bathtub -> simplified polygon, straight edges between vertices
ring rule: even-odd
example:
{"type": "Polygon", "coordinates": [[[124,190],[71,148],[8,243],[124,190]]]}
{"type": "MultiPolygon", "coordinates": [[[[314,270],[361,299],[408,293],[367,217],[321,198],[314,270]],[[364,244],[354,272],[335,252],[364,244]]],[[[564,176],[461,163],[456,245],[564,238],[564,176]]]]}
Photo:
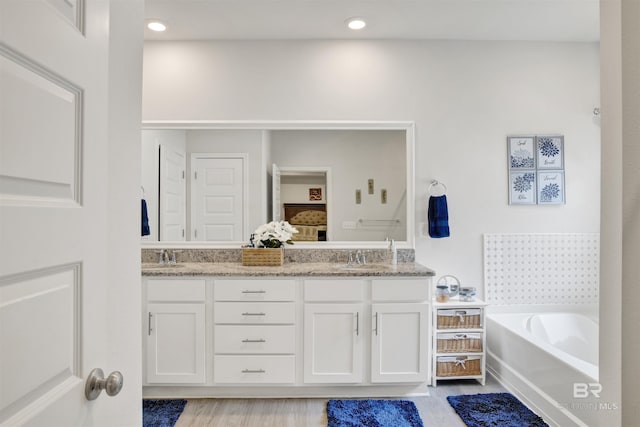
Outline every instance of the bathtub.
{"type": "Polygon", "coordinates": [[[509,389],[523,399],[551,424],[584,426],[591,425],[590,419],[593,415],[581,399],[575,399],[575,387],[597,387],[598,379],[598,323],[593,316],[575,312],[528,312],[506,313],[494,312],[486,315],[487,338],[487,365],[490,372],[509,389]]]}

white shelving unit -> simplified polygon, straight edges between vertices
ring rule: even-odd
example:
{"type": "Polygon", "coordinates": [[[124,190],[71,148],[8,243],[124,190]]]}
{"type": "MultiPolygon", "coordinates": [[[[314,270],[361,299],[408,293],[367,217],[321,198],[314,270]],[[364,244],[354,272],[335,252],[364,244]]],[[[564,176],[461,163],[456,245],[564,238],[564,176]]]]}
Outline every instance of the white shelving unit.
{"type": "Polygon", "coordinates": [[[446,302],[439,302],[433,301],[432,322],[432,386],[436,386],[438,380],[466,379],[476,379],[483,385],[485,384],[486,368],[486,342],[485,313],[487,304],[480,300],[469,302],[460,301],[455,297],[446,302]]]}

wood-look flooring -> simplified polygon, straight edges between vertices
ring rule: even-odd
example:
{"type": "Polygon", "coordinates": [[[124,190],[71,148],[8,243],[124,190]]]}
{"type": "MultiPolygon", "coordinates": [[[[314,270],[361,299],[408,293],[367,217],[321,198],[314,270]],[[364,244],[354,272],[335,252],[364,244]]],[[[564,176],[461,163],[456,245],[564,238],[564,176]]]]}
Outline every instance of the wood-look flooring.
{"type": "MultiPolygon", "coordinates": [[[[329,399],[189,399],[185,409],[174,427],[327,427],[326,403],[329,399]]],[[[466,427],[445,399],[448,395],[505,392],[504,388],[488,375],[486,385],[482,386],[474,380],[454,381],[440,381],[437,388],[429,387],[430,396],[403,398],[412,401],[416,404],[425,427],[466,427]]]]}

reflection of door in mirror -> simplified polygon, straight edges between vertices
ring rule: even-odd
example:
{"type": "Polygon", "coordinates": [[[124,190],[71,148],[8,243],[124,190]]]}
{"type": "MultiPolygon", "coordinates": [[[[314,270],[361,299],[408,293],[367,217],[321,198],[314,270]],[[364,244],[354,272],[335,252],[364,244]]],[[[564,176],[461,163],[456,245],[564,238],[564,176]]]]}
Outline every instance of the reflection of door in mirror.
{"type": "Polygon", "coordinates": [[[141,183],[144,190],[144,195],[147,205],[150,234],[142,237],[142,241],[154,241],[163,240],[184,241],[186,237],[185,179],[183,175],[185,170],[186,150],[186,132],[182,130],[143,130],[142,135],[142,146],[141,183]],[[166,212],[167,216],[161,214],[162,210],[166,212]]]}
{"type": "Polygon", "coordinates": [[[300,167],[290,166],[280,167],[273,163],[272,172],[273,219],[277,221],[284,219],[300,231],[293,236],[293,240],[302,241],[322,241],[331,240],[331,230],[329,226],[328,206],[330,205],[330,194],[327,190],[331,181],[331,168],[327,167],[306,166],[300,167]]]}
{"type": "Polygon", "coordinates": [[[191,166],[192,176],[191,193],[192,209],[191,216],[192,240],[211,241],[242,241],[244,230],[244,179],[245,157],[221,157],[215,154],[193,154],[191,166]]]}
{"type": "Polygon", "coordinates": [[[160,204],[159,227],[161,240],[176,241],[185,241],[185,231],[185,169],[186,164],[185,157],[185,153],[160,144],[160,165],[159,200],[160,204]]]}

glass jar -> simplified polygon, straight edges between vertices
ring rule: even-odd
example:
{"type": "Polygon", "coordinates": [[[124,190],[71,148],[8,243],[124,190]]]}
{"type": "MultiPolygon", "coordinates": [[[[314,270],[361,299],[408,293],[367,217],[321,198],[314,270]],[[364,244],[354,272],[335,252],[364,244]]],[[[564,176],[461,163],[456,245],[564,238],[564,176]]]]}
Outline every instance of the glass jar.
{"type": "Polygon", "coordinates": [[[437,285],[436,288],[436,301],[439,302],[448,302],[449,300],[449,289],[447,285],[437,285]]]}

